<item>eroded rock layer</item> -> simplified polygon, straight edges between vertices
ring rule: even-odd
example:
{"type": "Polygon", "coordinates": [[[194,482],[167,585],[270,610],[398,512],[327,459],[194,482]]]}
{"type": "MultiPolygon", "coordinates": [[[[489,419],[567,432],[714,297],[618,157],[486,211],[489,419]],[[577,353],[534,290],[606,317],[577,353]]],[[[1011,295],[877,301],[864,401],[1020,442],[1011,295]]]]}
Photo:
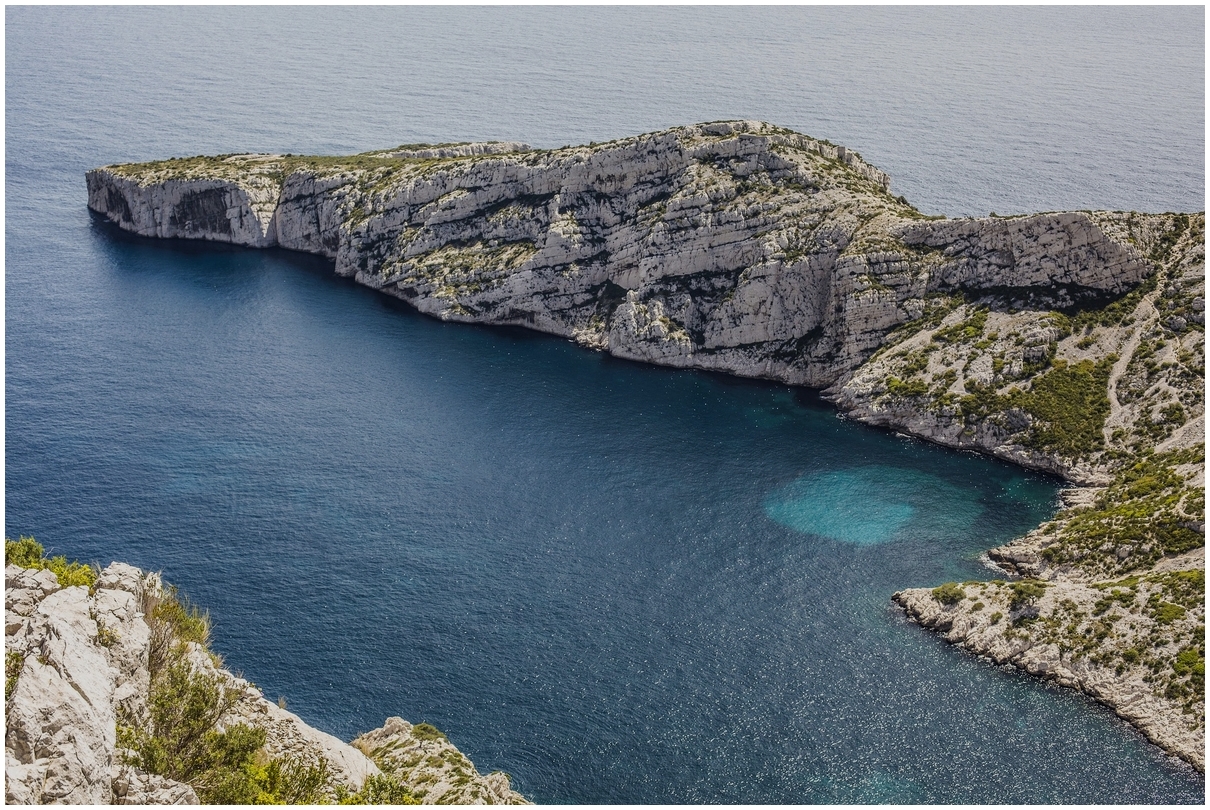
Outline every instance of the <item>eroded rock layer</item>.
{"type": "Polygon", "coordinates": [[[125,229],[147,236],[211,239],[257,247],[275,245],[325,255],[336,262],[336,270],[443,319],[520,325],[571,338],[619,356],[672,366],[697,367],[820,387],[834,384],[877,348],[888,331],[921,315],[930,294],[986,291],[1060,306],[1117,295],[1142,280],[1149,268],[1132,246],[1107,236],[1086,213],[1048,214],[1013,220],[931,222],[889,192],[889,178],[847,149],[758,122],[727,122],[686,127],[590,147],[418,159],[429,151],[387,151],[341,159],[246,155],[111,167],[88,173],[89,206],[125,229]]]}

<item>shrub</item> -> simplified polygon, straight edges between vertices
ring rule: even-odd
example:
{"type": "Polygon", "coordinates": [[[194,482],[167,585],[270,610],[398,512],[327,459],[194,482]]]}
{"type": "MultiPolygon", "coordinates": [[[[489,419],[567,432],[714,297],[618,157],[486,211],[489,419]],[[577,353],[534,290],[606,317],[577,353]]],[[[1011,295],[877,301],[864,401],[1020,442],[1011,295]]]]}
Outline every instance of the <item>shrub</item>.
{"type": "Polygon", "coordinates": [[[1190,646],[1183,649],[1175,658],[1173,662],[1173,669],[1178,676],[1191,676],[1199,680],[1204,680],[1204,652],[1195,647],[1190,646]]]}
{"type": "Polygon", "coordinates": [[[937,330],[933,336],[934,340],[947,343],[966,342],[981,337],[985,329],[989,311],[985,308],[975,309],[968,318],[954,325],[937,330]]]}
{"type": "Polygon", "coordinates": [[[204,646],[209,643],[210,631],[210,622],[208,613],[202,611],[173,587],[166,587],[151,613],[152,619],[167,623],[171,628],[175,637],[181,641],[198,643],[204,646]]]}
{"type": "Polygon", "coordinates": [[[1107,388],[1112,362],[1105,359],[1096,364],[1086,359],[1072,366],[1058,360],[1052,369],[1034,380],[1029,392],[1017,391],[1007,397],[1006,406],[1020,408],[1029,413],[1037,420],[1027,441],[1028,446],[1056,451],[1073,458],[1103,447],[1102,428],[1110,410],[1107,388]]]}
{"type": "Polygon", "coordinates": [[[21,536],[17,542],[5,537],[5,564],[12,564],[29,569],[39,569],[43,567],[44,555],[43,546],[32,537],[21,536]]]}
{"type": "Polygon", "coordinates": [[[1186,417],[1184,408],[1178,403],[1172,403],[1161,409],[1160,416],[1161,421],[1169,424],[1176,425],[1184,424],[1186,417]]]}
{"type": "Polygon", "coordinates": [[[421,723],[414,726],[412,730],[415,737],[421,740],[443,740],[447,739],[445,735],[432,725],[427,723],[421,723]]]}
{"type": "Polygon", "coordinates": [[[1185,617],[1187,611],[1184,607],[1162,600],[1158,594],[1154,594],[1148,599],[1147,612],[1156,623],[1162,625],[1167,625],[1185,617]]]}
{"type": "Polygon", "coordinates": [[[906,398],[923,396],[928,393],[928,385],[922,380],[916,378],[906,382],[896,377],[890,377],[887,382],[887,390],[893,396],[906,398]]]}
{"type": "Polygon", "coordinates": [[[320,759],[316,764],[296,757],[278,758],[261,765],[255,757],[238,768],[229,770],[216,787],[208,791],[205,799],[208,803],[223,804],[322,804],[328,798],[331,776],[326,760],[320,759]]]}
{"type": "Polygon", "coordinates": [[[1123,590],[1119,589],[1114,589],[1107,595],[1097,600],[1093,607],[1092,613],[1095,617],[1103,614],[1109,610],[1115,603],[1120,603],[1127,607],[1131,606],[1135,602],[1136,596],[1136,591],[1132,589],[1123,590]]]}
{"type": "Polygon", "coordinates": [[[172,660],[160,669],[151,685],[146,722],[140,728],[126,727],[120,737],[121,744],[132,751],[131,762],[146,771],[191,784],[200,789],[216,785],[223,780],[218,773],[224,766],[241,765],[264,744],[265,733],[240,724],[224,732],[215,731],[219,721],[233,706],[239,696],[224,689],[219,675],[196,672],[187,659],[184,646],[175,646],[172,660]]]}
{"type": "Polygon", "coordinates": [[[955,582],[949,582],[931,590],[931,595],[940,603],[946,605],[951,605],[956,604],[965,598],[965,593],[962,587],[955,582]]]}
{"type": "Polygon", "coordinates": [[[414,805],[422,803],[394,774],[384,773],[369,777],[358,792],[349,794],[346,790],[337,789],[336,796],[338,804],[350,804],[354,805],[371,804],[414,805]]]}
{"type": "Polygon", "coordinates": [[[15,690],[18,680],[24,664],[25,657],[22,653],[14,651],[6,651],[5,656],[5,700],[7,701],[15,690]]]}
{"type": "Polygon", "coordinates": [[[1008,584],[1011,594],[1009,604],[1011,610],[1026,606],[1045,593],[1046,583],[1038,580],[1022,580],[1008,584]]]}
{"type": "Polygon", "coordinates": [[[93,567],[74,561],[68,561],[65,556],[59,555],[49,559],[45,558],[43,546],[32,537],[21,536],[17,542],[5,537],[5,564],[13,564],[30,569],[47,569],[56,575],[60,585],[64,587],[81,586],[90,587],[96,582],[97,572],[93,567]]]}
{"type": "Polygon", "coordinates": [[[194,605],[173,586],[163,586],[160,590],[147,589],[143,595],[143,611],[150,629],[149,658],[149,669],[153,680],[173,656],[174,650],[183,642],[194,642],[204,647],[208,645],[210,636],[210,616],[194,605]]]}

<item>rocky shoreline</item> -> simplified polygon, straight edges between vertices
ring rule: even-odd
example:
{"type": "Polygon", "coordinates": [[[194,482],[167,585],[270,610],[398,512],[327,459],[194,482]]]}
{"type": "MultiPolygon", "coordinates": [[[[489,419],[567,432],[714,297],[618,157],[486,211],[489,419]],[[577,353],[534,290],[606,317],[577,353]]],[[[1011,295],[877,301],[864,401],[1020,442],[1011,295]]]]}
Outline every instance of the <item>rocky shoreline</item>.
{"type": "MultiPolygon", "coordinates": [[[[5,567],[6,635],[6,677],[5,802],[9,804],[198,804],[200,798],[233,800],[216,788],[210,770],[183,781],[141,768],[139,732],[163,700],[160,673],[153,674],[163,623],[157,621],[167,590],[158,576],[118,562],[93,575],[91,584],[62,584],[63,576],[46,567],[24,567],[9,563],[5,567]]],[[[243,768],[269,799],[310,803],[335,801],[351,795],[380,804],[368,789],[390,776],[390,803],[528,804],[502,773],[481,774],[438,730],[392,717],[381,727],[347,743],[314,728],[283,707],[266,699],[256,686],[228,671],[203,643],[169,637],[181,651],[196,685],[212,685],[218,706],[209,734],[220,734],[239,727],[263,733],[263,743],[243,768]],[[274,761],[315,776],[304,793],[286,791],[286,785],[258,784],[255,779],[274,761]]]]}
{"type": "Polygon", "coordinates": [[[327,256],[338,272],[444,320],[526,326],[625,358],[670,366],[708,369],[818,388],[847,416],[953,447],[977,450],[1084,485],[1084,494],[1038,530],[988,554],[1016,582],[947,585],[895,594],[909,616],[967,649],[1084,691],[1103,701],[1165,748],[1204,770],[1204,213],[1067,212],[952,220],[926,216],[890,191],[890,178],[846,148],[761,122],[733,121],[682,127],[602,144],[542,151],[515,144],[412,145],[347,157],[231,155],[104,167],[87,173],[89,208],[119,227],[144,236],[211,240],[255,247],[277,246],[327,256]]]}

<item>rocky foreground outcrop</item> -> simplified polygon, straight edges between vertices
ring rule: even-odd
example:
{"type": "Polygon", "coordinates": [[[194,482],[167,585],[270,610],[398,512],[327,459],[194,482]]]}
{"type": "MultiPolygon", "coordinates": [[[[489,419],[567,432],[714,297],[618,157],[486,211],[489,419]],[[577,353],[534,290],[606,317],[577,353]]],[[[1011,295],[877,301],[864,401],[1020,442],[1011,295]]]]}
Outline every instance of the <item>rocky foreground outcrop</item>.
{"type": "MultiPolygon", "coordinates": [[[[188,784],[138,769],[120,744],[118,728],[147,714],[152,691],[151,662],[155,634],[144,611],[148,595],[163,592],[159,577],[116,562],[102,571],[92,584],[63,587],[52,570],[6,565],[6,675],[5,802],[11,804],[68,803],[99,804],[197,804],[199,794],[188,784]]],[[[412,802],[527,803],[500,773],[483,775],[436,730],[393,718],[351,745],[309,726],[296,715],[265,699],[257,687],[225,670],[205,648],[190,641],[187,656],[195,672],[214,677],[231,705],[215,727],[221,731],[241,723],[266,732],[258,762],[281,758],[312,765],[323,762],[329,782],[316,796],[334,798],[333,790],[355,795],[370,778],[399,771],[412,802]],[[403,774],[393,760],[375,756],[416,751],[423,753],[403,774]]]]}
{"type": "Polygon", "coordinates": [[[89,208],[125,230],[146,236],[212,240],[256,247],[278,246],[327,256],[337,271],[444,320],[526,326],[626,358],[670,366],[709,369],[819,388],[848,417],[950,446],[983,452],[1084,485],[1054,520],[989,556],[1022,582],[967,588],[904,591],[895,598],[918,621],[972,650],[1094,694],[1170,750],[1204,768],[1204,630],[1204,380],[1205,214],[1066,212],[952,220],[926,216],[890,192],[890,178],[844,147],[760,122],[730,121],[683,127],[602,144],[543,151],[518,144],[411,146],[347,157],[232,155],[105,167],[87,174],[89,208]]]}

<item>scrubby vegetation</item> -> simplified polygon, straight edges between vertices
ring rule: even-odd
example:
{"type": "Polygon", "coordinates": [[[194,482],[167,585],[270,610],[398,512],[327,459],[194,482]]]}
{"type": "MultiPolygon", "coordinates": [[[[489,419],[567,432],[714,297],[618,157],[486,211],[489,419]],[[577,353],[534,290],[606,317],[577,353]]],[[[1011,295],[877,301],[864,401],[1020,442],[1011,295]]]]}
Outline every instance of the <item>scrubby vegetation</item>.
{"type": "Polygon", "coordinates": [[[1111,408],[1106,392],[1106,385],[1115,358],[1111,355],[1097,363],[1087,360],[1071,365],[1058,359],[1051,370],[1036,378],[1028,391],[1014,389],[1003,399],[1002,408],[1017,408],[1029,414],[1034,421],[1024,444],[1037,449],[1053,451],[1069,457],[1085,455],[1103,446],[1102,428],[1111,408]]]}
{"type": "Polygon", "coordinates": [[[1008,587],[1011,594],[1009,601],[1009,607],[1014,610],[1030,604],[1045,593],[1046,583],[1038,580],[1031,580],[1027,579],[1010,583],[1008,587]]]}
{"type": "Polygon", "coordinates": [[[1205,641],[1204,614],[1204,572],[1199,569],[1134,576],[1120,580],[1093,583],[1090,587],[1101,594],[1089,611],[1070,599],[1061,600],[1050,610],[1036,617],[1027,630],[1034,642],[1055,644],[1063,656],[1075,661],[1087,659],[1121,675],[1129,671],[1141,672],[1143,681],[1150,684],[1155,694],[1179,702],[1186,714],[1203,714],[1205,641]]]}
{"type": "Polygon", "coordinates": [[[24,663],[25,657],[22,653],[15,651],[6,651],[5,656],[5,698],[6,702],[11,696],[16,687],[24,663]]]}
{"type": "Polygon", "coordinates": [[[118,742],[127,763],[149,773],[162,775],[192,786],[204,804],[417,804],[408,786],[390,774],[370,778],[356,793],[334,781],[326,760],[270,756],[265,752],[266,732],[245,723],[231,723],[231,713],[242,696],[219,674],[203,665],[214,657],[207,647],[210,635],[210,617],[169,586],[145,591],[143,609],[151,630],[149,699],[146,712],[140,717],[127,713],[118,719],[118,742]]]}
{"type": "Polygon", "coordinates": [[[62,587],[81,586],[92,587],[96,581],[98,573],[95,567],[68,560],[62,554],[47,559],[42,545],[31,536],[21,536],[17,542],[5,537],[5,562],[29,569],[46,569],[54,573],[62,587]]]}
{"type": "Polygon", "coordinates": [[[958,603],[964,599],[966,595],[962,587],[958,584],[954,582],[949,582],[931,590],[932,597],[942,604],[947,605],[953,605],[958,603]]]}
{"type": "MultiPolygon", "coordinates": [[[[1204,675],[1205,639],[1204,616],[1204,571],[1192,570],[1132,575],[1121,579],[1079,584],[1030,580],[963,583],[971,614],[977,614],[989,604],[1003,606],[1012,621],[1000,624],[1006,613],[1000,609],[988,616],[988,624],[1007,638],[1028,640],[1032,645],[1055,645],[1063,662],[1090,662],[1122,676],[1134,673],[1157,695],[1176,702],[1198,723],[1204,722],[1204,675]],[[1042,599],[1054,587],[1059,595],[1048,601],[1042,599]]],[[[962,597],[954,598],[957,584],[951,583],[933,590],[933,597],[944,602],[937,592],[945,593],[949,604],[962,604],[962,597]]]]}
{"type": "Polygon", "coordinates": [[[945,343],[964,343],[982,337],[987,321],[989,312],[987,308],[977,308],[965,319],[953,325],[936,330],[933,335],[933,340],[945,343]]]}
{"type": "Polygon", "coordinates": [[[1181,465],[1204,463],[1204,446],[1147,455],[1118,472],[1113,481],[1090,506],[1060,513],[1053,522],[1043,527],[1049,538],[1041,556],[1051,565],[1075,567],[1088,576],[1110,576],[1131,571],[1152,564],[1164,556],[1183,552],[1203,545],[1204,537],[1199,527],[1204,524],[1204,489],[1193,485],[1180,471],[1181,465]]]}

